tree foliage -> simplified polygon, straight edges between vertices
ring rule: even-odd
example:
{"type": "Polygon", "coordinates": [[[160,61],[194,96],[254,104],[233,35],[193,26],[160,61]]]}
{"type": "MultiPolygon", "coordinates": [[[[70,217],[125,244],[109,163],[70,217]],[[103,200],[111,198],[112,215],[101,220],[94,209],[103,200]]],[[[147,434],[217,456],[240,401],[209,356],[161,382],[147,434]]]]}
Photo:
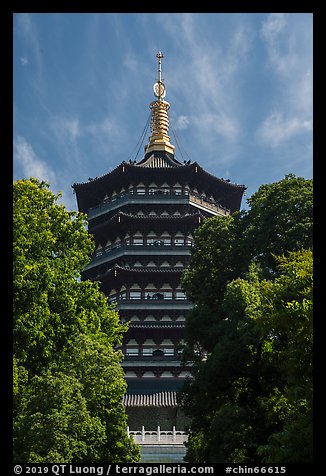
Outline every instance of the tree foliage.
{"type": "Polygon", "coordinates": [[[32,179],[14,182],[14,306],[14,453],[16,462],[130,462],[139,460],[139,448],[126,436],[127,420],[122,401],[126,387],[121,366],[122,353],[114,349],[120,343],[127,326],[120,325],[118,313],[109,306],[97,283],[80,280],[81,272],[89,260],[95,245],[87,231],[85,218],[82,214],[67,211],[64,206],[57,203],[59,196],[52,194],[47,183],[32,179]]]}
{"type": "Polygon", "coordinates": [[[194,378],[186,383],[181,394],[182,404],[186,413],[191,419],[187,458],[190,462],[226,462],[230,463],[251,462],[299,462],[311,460],[311,443],[312,371],[311,367],[312,335],[312,182],[291,175],[276,184],[264,185],[249,201],[251,208],[226,219],[218,217],[208,220],[198,229],[190,266],[183,274],[183,286],[188,296],[196,304],[186,322],[186,345],[183,359],[194,361],[194,378]]]}

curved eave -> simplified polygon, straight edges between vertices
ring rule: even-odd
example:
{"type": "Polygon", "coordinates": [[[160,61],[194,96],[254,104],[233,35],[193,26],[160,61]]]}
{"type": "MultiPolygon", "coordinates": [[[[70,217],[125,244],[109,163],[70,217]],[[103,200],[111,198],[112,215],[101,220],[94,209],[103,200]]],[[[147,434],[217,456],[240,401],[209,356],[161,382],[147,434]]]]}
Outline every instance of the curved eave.
{"type": "Polygon", "coordinates": [[[164,282],[170,282],[173,275],[174,276],[173,280],[179,283],[181,274],[184,269],[167,268],[169,269],[153,268],[142,268],[140,269],[123,267],[116,265],[100,276],[99,280],[101,281],[103,290],[105,291],[109,288],[113,287],[118,288],[122,285],[131,284],[143,280],[155,282],[157,280],[164,282]]]}
{"type": "Polygon", "coordinates": [[[159,184],[171,179],[172,175],[174,182],[187,183],[192,185],[198,189],[202,188],[204,190],[208,188],[210,193],[214,194],[216,197],[220,196],[224,206],[230,209],[232,213],[240,208],[242,197],[246,187],[243,185],[238,185],[219,178],[207,172],[196,162],[171,168],[163,167],[152,168],[123,162],[115,168],[115,169],[103,176],[84,183],[76,183],[72,185],[77,197],[78,210],[87,213],[89,208],[97,206],[103,201],[104,197],[108,192],[119,191],[123,187],[127,189],[129,185],[141,182],[148,185],[153,181],[159,184]]]}
{"type": "Polygon", "coordinates": [[[118,213],[105,222],[92,227],[89,231],[96,237],[96,242],[106,241],[114,237],[133,232],[149,227],[157,230],[158,228],[167,229],[176,225],[179,231],[183,228],[187,228],[189,227],[195,229],[202,220],[204,216],[200,213],[196,213],[191,215],[177,216],[138,216],[132,215],[119,211],[118,213]]]}

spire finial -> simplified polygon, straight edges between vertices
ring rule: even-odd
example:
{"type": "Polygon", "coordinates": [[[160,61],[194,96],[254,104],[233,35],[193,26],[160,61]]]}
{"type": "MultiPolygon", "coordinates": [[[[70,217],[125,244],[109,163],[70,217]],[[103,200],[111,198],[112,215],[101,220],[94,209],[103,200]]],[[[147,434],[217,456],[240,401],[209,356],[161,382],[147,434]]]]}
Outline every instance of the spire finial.
{"type": "Polygon", "coordinates": [[[170,142],[170,138],[168,134],[169,125],[168,112],[170,105],[168,102],[163,100],[166,94],[166,90],[162,78],[162,72],[161,61],[164,56],[160,50],[156,55],[158,62],[158,77],[157,81],[154,85],[154,94],[157,99],[149,105],[152,112],[151,125],[151,135],[149,139],[149,143],[146,147],[146,153],[157,151],[165,151],[174,156],[174,147],[170,142]]]}
{"type": "Polygon", "coordinates": [[[164,58],[164,54],[160,51],[156,54],[156,56],[158,59],[158,82],[162,82],[162,73],[161,66],[162,64],[161,59],[164,58]]]}
{"type": "Polygon", "coordinates": [[[162,63],[161,61],[164,57],[163,53],[160,51],[155,55],[158,59],[158,77],[157,81],[154,85],[153,90],[154,88],[154,94],[158,99],[160,101],[165,97],[166,93],[165,85],[164,84],[162,80],[162,63]]]}

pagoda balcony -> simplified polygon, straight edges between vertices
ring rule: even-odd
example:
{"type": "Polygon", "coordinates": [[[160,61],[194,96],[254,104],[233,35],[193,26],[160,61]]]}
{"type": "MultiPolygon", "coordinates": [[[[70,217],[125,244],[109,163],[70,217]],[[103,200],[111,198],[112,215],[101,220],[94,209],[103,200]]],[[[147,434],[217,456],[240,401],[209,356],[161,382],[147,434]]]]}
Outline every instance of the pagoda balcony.
{"type": "Polygon", "coordinates": [[[118,310],[174,310],[190,310],[193,308],[193,304],[187,299],[150,299],[144,298],[146,299],[123,299],[113,300],[110,302],[116,302],[118,310]]]}
{"type": "Polygon", "coordinates": [[[124,358],[121,364],[124,368],[129,367],[127,368],[136,367],[185,367],[181,363],[177,356],[173,355],[174,356],[164,356],[156,357],[152,356],[136,355],[124,355],[124,358]]]}
{"type": "Polygon", "coordinates": [[[96,218],[104,214],[120,208],[127,204],[134,205],[140,205],[149,203],[152,205],[166,205],[170,204],[181,205],[191,205],[199,209],[207,212],[215,216],[219,215],[224,216],[230,214],[230,210],[198,194],[192,193],[176,193],[164,192],[160,193],[156,192],[150,193],[137,193],[129,192],[123,194],[117,195],[112,199],[103,202],[97,206],[89,209],[88,216],[89,220],[96,218]]]}
{"type": "Polygon", "coordinates": [[[92,259],[90,263],[84,268],[84,272],[90,269],[119,257],[126,256],[190,256],[191,252],[191,245],[161,245],[159,246],[151,244],[143,245],[132,245],[125,243],[120,243],[97,253],[92,259]]]}

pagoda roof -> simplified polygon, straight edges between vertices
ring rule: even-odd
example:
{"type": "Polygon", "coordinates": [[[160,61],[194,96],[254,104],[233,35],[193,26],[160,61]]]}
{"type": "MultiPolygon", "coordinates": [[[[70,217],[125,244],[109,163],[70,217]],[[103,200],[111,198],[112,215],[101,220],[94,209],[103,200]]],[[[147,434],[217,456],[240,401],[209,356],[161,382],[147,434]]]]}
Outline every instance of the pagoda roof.
{"type": "Polygon", "coordinates": [[[139,182],[148,187],[154,181],[159,187],[165,182],[173,184],[175,183],[186,184],[198,190],[212,195],[225,206],[230,209],[232,213],[240,208],[243,193],[246,188],[244,185],[238,185],[217,177],[205,171],[197,162],[172,167],[146,167],[141,160],[138,164],[123,162],[110,172],[100,177],[95,178],[83,183],[74,183],[72,186],[76,193],[79,211],[87,213],[89,209],[100,204],[106,195],[114,192],[119,193],[122,188],[128,189],[130,185],[136,186],[139,182]]]}
{"type": "Polygon", "coordinates": [[[123,397],[123,404],[127,407],[178,407],[177,397],[177,393],[174,391],[164,391],[159,393],[147,394],[125,394],[123,397]]]}
{"type": "Polygon", "coordinates": [[[136,164],[137,166],[154,168],[161,167],[176,167],[184,165],[176,159],[173,154],[169,153],[165,151],[156,151],[154,152],[150,152],[145,154],[144,158],[142,159],[136,164]]]}
{"type": "Polygon", "coordinates": [[[172,216],[164,216],[134,215],[120,211],[115,215],[110,218],[110,219],[91,228],[91,232],[96,238],[97,242],[107,242],[108,239],[112,241],[115,237],[124,235],[127,233],[132,233],[141,230],[144,235],[149,231],[155,230],[157,233],[169,230],[169,225],[173,227],[177,227],[179,231],[183,230],[190,231],[197,227],[199,222],[203,219],[203,215],[200,213],[195,213],[190,215],[172,216]]]}
{"type": "Polygon", "coordinates": [[[102,274],[99,278],[102,284],[102,290],[104,291],[108,289],[114,288],[118,289],[121,285],[132,284],[135,282],[159,282],[161,283],[175,281],[175,284],[180,282],[180,277],[183,269],[173,268],[157,268],[159,267],[133,268],[125,267],[115,264],[114,266],[102,274]]]}

